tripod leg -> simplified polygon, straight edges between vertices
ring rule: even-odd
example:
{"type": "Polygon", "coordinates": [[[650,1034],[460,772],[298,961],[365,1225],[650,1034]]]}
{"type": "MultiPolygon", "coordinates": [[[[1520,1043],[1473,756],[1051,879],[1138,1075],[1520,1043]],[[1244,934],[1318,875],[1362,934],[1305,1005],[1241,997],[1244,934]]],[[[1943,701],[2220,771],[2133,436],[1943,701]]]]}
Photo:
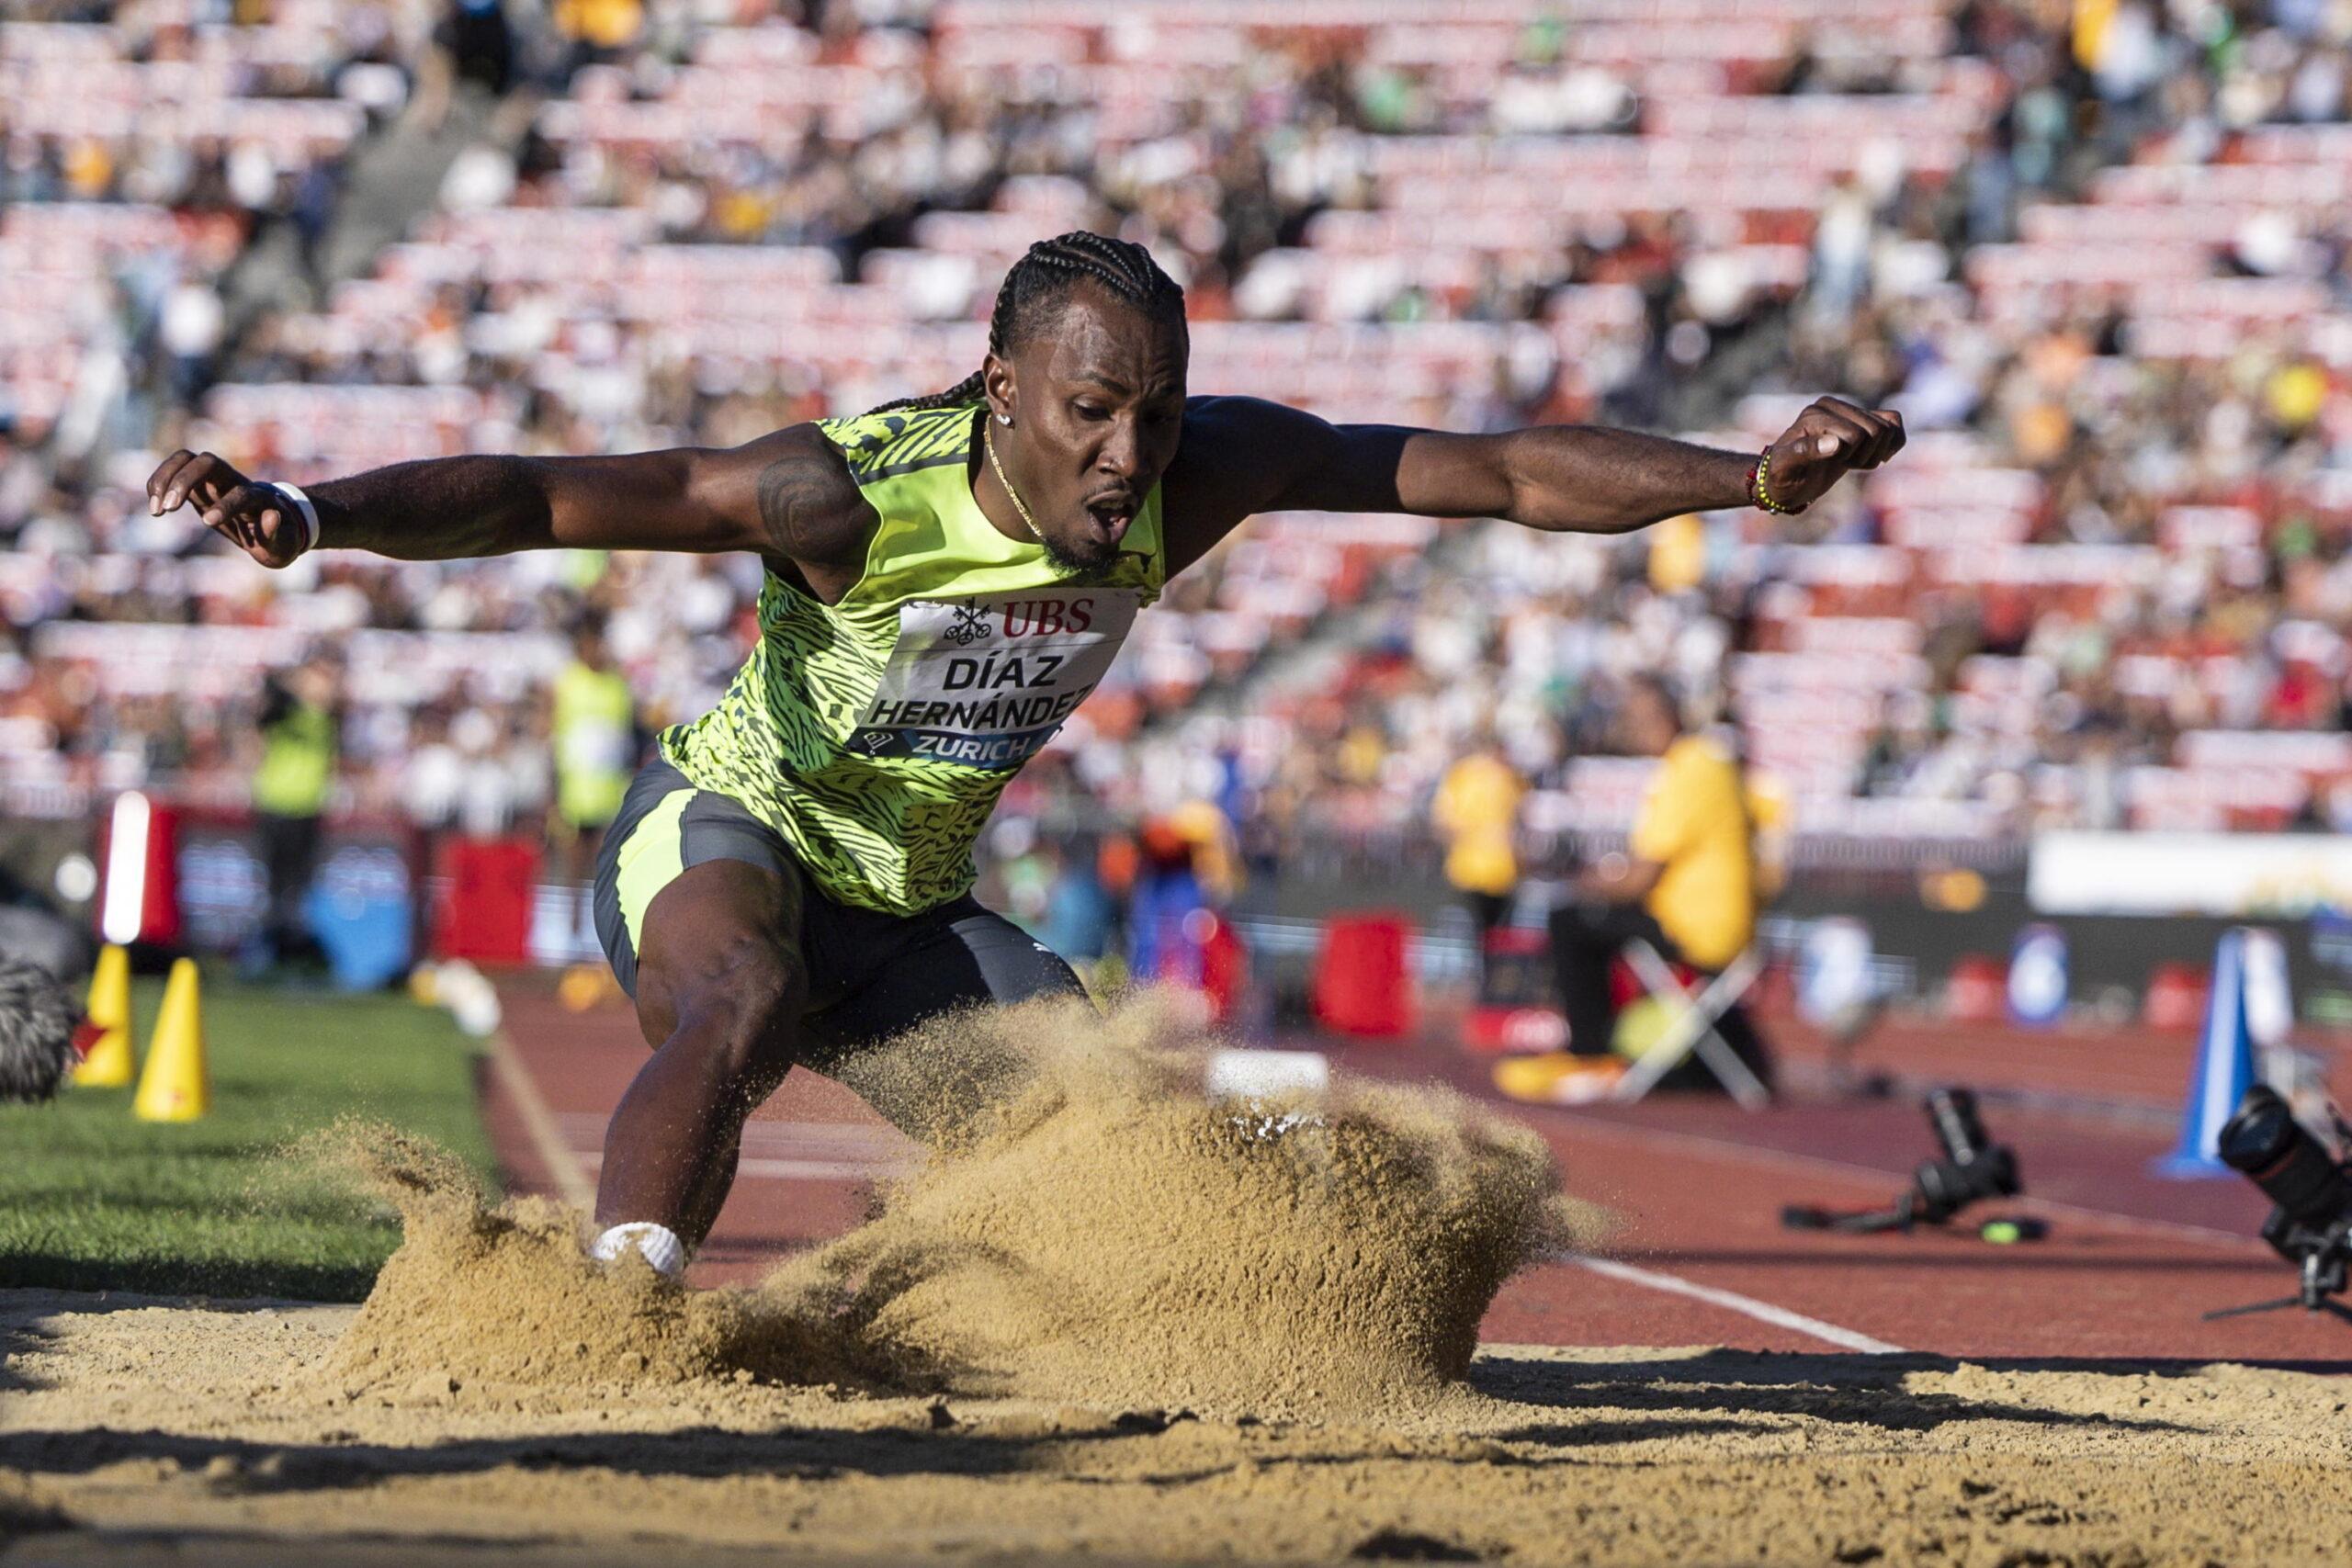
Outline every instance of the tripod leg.
{"type": "MultiPolygon", "coordinates": [[[[2213,1321],[2254,1314],[2299,1307],[2304,1304],[2300,1296],[2290,1296],[2241,1306],[2207,1312],[2200,1316],[2202,1321],[2213,1321]]],[[[2336,1304],[2329,1302],[2330,1307],[2336,1304]]]]}

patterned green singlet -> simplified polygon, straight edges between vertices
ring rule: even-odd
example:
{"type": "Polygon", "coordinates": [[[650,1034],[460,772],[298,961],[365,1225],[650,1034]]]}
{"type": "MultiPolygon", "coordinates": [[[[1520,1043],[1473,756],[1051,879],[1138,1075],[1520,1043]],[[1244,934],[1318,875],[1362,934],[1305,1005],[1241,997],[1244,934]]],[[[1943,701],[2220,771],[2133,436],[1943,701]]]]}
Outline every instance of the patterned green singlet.
{"type": "Polygon", "coordinates": [[[663,732],[662,753],[698,788],[730,795],[782,836],[820,888],[841,903],[910,915],[962,896],[976,878],[971,849],[1005,784],[1102,680],[1139,609],[1157,599],[1164,578],[1160,489],[1156,485],[1122,540],[1116,562],[1096,572],[1065,574],[1034,540],[1008,538],[982,515],[967,479],[981,404],[819,421],[879,516],[861,579],[831,606],[769,573],[758,604],[760,640],[718,706],[698,720],[663,732]]]}

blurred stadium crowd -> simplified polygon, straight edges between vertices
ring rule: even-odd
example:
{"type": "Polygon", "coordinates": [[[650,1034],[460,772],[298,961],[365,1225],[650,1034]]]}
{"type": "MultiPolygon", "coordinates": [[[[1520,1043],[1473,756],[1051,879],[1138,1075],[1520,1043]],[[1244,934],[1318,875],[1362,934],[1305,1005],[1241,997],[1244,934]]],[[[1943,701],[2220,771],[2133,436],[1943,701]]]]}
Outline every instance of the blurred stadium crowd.
{"type": "Polygon", "coordinates": [[[447,565],[319,555],[276,577],[133,503],[156,455],[184,445],[292,481],[462,450],[582,453],[744,441],[786,423],[947,386],[978,364],[1000,275],[1032,239],[1086,225],[1147,242],[1192,296],[1194,391],[1257,392],[1347,418],[1482,429],[1591,418],[1757,447],[1820,391],[1903,409],[1914,438],[1903,462],[1794,520],[1710,514],[1616,543],[1392,517],[1267,516],[1170,589],[1105,686],[1006,798],[1013,832],[1218,800],[1249,843],[1417,832],[1444,767],[1485,732],[1535,786],[1525,811],[1537,834],[1623,829],[1649,763],[1610,755],[1619,676],[1663,669],[1787,798],[1799,833],[1990,841],[2040,827],[2352,827],[2346,632],[2352,625],[2352,148],[2346,0],[8,0],[0,48],[0,781],[9,812],[86,811],[92,794],[144,783],[200,800],[241,797],[265,672],[331,648],[343,672],[345,804],[484,833],[535,824],[548,804],[548,691],[583,611],[601,615],[649,728],[701,712],[738,664],[758,585],[754,560],[547,556],[447,565]]]}

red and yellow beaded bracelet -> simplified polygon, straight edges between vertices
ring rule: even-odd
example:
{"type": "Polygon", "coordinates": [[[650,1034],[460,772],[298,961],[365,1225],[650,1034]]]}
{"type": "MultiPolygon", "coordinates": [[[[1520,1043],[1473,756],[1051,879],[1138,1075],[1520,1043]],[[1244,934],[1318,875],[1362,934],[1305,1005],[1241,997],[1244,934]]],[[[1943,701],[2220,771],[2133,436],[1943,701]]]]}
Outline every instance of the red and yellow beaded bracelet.
{"type": "Polygon", "coordinates": [[[1770,496],[1766,487],[1769,475],[1770,451],[1766,450],[1751,467],[1747,478],[1747,489],[1755,505],[1767,513],[1781,515],[1795,515],[1806,510],[1804,505],[1792,507],[1776,502],[1770,496]]]}

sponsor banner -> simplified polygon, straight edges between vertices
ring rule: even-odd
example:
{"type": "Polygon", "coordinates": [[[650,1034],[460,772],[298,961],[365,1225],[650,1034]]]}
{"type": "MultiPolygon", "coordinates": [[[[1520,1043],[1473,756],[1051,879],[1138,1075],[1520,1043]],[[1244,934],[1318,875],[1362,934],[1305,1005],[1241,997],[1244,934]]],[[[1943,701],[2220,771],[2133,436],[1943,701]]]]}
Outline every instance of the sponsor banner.
{"type": "MultiPolygon", "coordinates": [[[[370,965],[404,970],[417,889],[413,870],[414,831],[402,824],[371,819],[330,819],[322,838],[313,874],[300,908],[300,919],[319,941],[339,978],[370,965]]],[[[249,817],[191,811],[178,832],[174,849],[177,907],[185,945],[199,953],[236,953],[257,936],[269,910],[268,873],[249,817]]]]}
{"type": "Polygon", "coordinates": [[[1029,589],[946,601],[914,601],[901,606],[899,636],[873,698],[849,736],[849,749],[863,755],[939,760],[989,770],[1016,769],[1041,750],[1106,673],[1133,622],[1140,601],[1135,591],[1086,587],[1029,589]]]}
{"type": "Polygon", "coordinates": [[[2202,915],[2227,918],[2302,917],[2320,908],[2352,909],[2352,835],[2119,832],[2052,832],[2035,837],[2030,854],[2027,892],[2033,909],[2043,914],[2202,915]]]}

